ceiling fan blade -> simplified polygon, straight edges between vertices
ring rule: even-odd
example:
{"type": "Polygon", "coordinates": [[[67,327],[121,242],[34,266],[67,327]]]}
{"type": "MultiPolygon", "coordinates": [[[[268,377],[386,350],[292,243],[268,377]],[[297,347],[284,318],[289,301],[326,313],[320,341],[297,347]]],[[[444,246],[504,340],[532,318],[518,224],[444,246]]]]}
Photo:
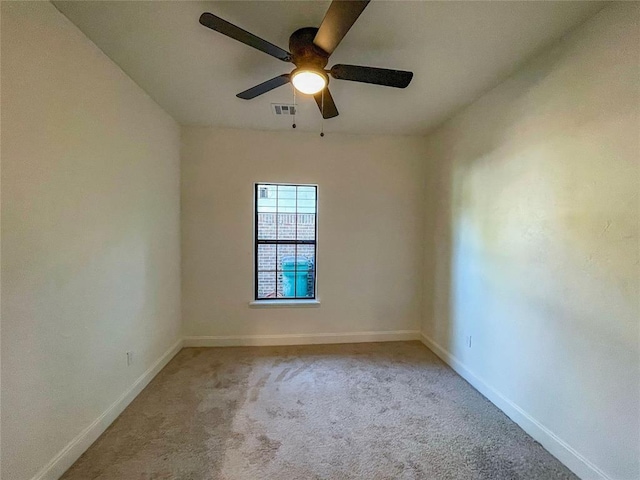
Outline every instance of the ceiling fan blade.
{"type": "Polygon", "coordinates": [[[329,7],[314,39],[314,44],[330,55],[336,48],[368,4],[370,0],[334,0],[329,7]]]}
{"type": "Polygon", "coordinates": [[[350,65],[339,65],[332,66],[330,71],[331,75],[336,79],[375,84],[399,88],[404,88],[408,86],[412,79],[414,73],[407,71],[395,70],[371,67],[350,65]]]}
{"type": "Polygon", "coordinates": [[[276,88],[286,84],[290,82],[290,74],[282,74],[282,75],[275,77],[260,84],[244,91],[236,95],[239,98],[247,100],[252,99],[258,96],[268,92],[276,88]]]}
{"type": "Polygon", "coordinates": [[[326,119],[335,117],[339,115],[338,111],[330,92],[327,86],[324,90],[314,95],[314,98],[324,118],[326,119]]]}
{"type": "Polygon", "coordinates": [[[264,52],[283,61],[291,62],[291,54],[277,46],[250,33],[210,13],[206,12],[200,16],[199,22],[203,25],[209,28],[252,47],[264,52]]]}

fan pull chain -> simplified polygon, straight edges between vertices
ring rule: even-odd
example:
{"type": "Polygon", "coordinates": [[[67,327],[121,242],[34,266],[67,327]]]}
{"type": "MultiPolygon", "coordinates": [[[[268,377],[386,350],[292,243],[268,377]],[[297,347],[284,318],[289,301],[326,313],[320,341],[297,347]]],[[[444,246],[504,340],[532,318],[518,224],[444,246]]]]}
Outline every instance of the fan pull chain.
{"type": "Polygon", "coordinates": [[[296,124],[297,105],[296,100],[296,91],[295,87],[292,86],[293,94],[293,109],[294,107],[293,121],[292,128],[295,129],[297,125],[296,124]]]}
{"type": "Polygon", "coordinates": [[[323,88],[321,95],[321,114],[322,118],[321,123],[321,131],[320,136],[323,137],[324,137],[324,90],[323,88]]]}

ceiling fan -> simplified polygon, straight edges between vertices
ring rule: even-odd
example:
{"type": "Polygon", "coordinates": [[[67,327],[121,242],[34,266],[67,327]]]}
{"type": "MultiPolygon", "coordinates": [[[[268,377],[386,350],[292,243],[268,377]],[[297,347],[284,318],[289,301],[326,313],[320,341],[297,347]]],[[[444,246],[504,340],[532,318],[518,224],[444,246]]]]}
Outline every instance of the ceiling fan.
{"type": "Polygon", "coordinates": [[[296,30],[290,37],[289,44],[290,53],[210,13],[203,13],[199,20],[202,25],[284,61],[293,63],[297,67],[290,73],[285,73],[237,94],[239,98],[249,100],[291,82],[297,91],[313,96],[324,118],[333,118],[339,114],[328,87],[329,75],[335,79],[355,81],[399,88],[404,88],[408,86],[413,76],[413,72],[353,65],[335,65],[329,70],[325,70],[329,58],[371,0],[333,0],[319,28],[307,27],[296,30]]]}

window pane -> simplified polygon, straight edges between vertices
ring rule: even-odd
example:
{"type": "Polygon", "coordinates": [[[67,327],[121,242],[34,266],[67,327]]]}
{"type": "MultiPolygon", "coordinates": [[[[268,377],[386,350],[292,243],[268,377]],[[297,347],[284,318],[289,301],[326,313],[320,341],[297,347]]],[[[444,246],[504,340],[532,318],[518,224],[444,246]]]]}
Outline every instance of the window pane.
{"type": "Polygon", "coordinates": [[[286,268],[291,269],[287,265],[292,262],[295,257],[296,251],[296,245],[277,245],[277,270],[281,271],[286,268]]]}
{"type": "Polygon", "coordinates": [[[280,213],[296,213],[296,186],[288,186],[278,185],[277,188],[277,211],[280,213]]]}
{"type": "Polygon", "coordinates": [[[276,271],[276,245],[258,245],[258,271],[276,271]]]}
{"type": "Polygon", "coordinates": [[[298,245],[297,254],[298,261],[297,266],[298,283],[296,289],[297,297],[314,297],[315,271],[315,245],[298,245]]]}
{"type": "Polygon", "coordinates": [[[276,239],[276,213],[258,213],[258,239],[276,239]]]}
{"type": "Polygon", "coordinates": [[[302,292],[298,294],[298,297],[307,298],[312,298],[316,296],[314,291],[315,285],[315,270],[308,270],[306,277],[307,285],[307,289],[306,293],[302,292]]]}
{"type": "Polygon", "coordinates": [[[297,188],[298,198],[301,199],[306,198],[315,200],[316,191],[316,187],[312,186],[298,186],[297,188]]]}
{"type": "Polygon", "coordinates": [[[296,239],[296,213],[278,213],[277,237],[280,241],[284,239],[291,240],[296,239]]]}
{"type": "Polygon", "coordinates": [[[281,272],[277,272],[278,283],[277,286],[278,286],[277,297],[279,298],[283,297],[283,273],[281,272]]]}
{"type": "Polygon", "coordinates": [[[311,214],[297,214],[297,240],[315,240],[315,215],[311,214]]]}
{"type": "Polygon", "coordinates": [[[276,272],[258,272],[258,287],[257,298],[276,298],[276,272]]]}
{"type": "Polygon", "coordinates": [[[256,189],[257,203],[257,212],[276,212],[277,194],[277,187],[274,185],[257,185],[256,189]]]}
{"type": "Polygon", "coordinates": [[[297,213],[307,213],[316,214],[316,191],[315,187],[310,187],[300,186],[297,190],[297,213]]]}
{"type": "Polygon", "coordinates": [[[312,266],[315,262],[315,245],[297,245],[297,257],[302,258],[312,266]]]}

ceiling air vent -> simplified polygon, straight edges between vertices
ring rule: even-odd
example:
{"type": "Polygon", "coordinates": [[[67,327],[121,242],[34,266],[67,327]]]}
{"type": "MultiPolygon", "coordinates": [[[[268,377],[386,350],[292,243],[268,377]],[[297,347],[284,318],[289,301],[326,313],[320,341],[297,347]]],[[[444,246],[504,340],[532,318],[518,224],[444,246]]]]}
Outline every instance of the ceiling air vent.
{"type": "Polygon", "coordinates": [[[277,116],[291,116],[295,114],[296,105],[291,104],[271,104],[273,114],[277,116]]]}

